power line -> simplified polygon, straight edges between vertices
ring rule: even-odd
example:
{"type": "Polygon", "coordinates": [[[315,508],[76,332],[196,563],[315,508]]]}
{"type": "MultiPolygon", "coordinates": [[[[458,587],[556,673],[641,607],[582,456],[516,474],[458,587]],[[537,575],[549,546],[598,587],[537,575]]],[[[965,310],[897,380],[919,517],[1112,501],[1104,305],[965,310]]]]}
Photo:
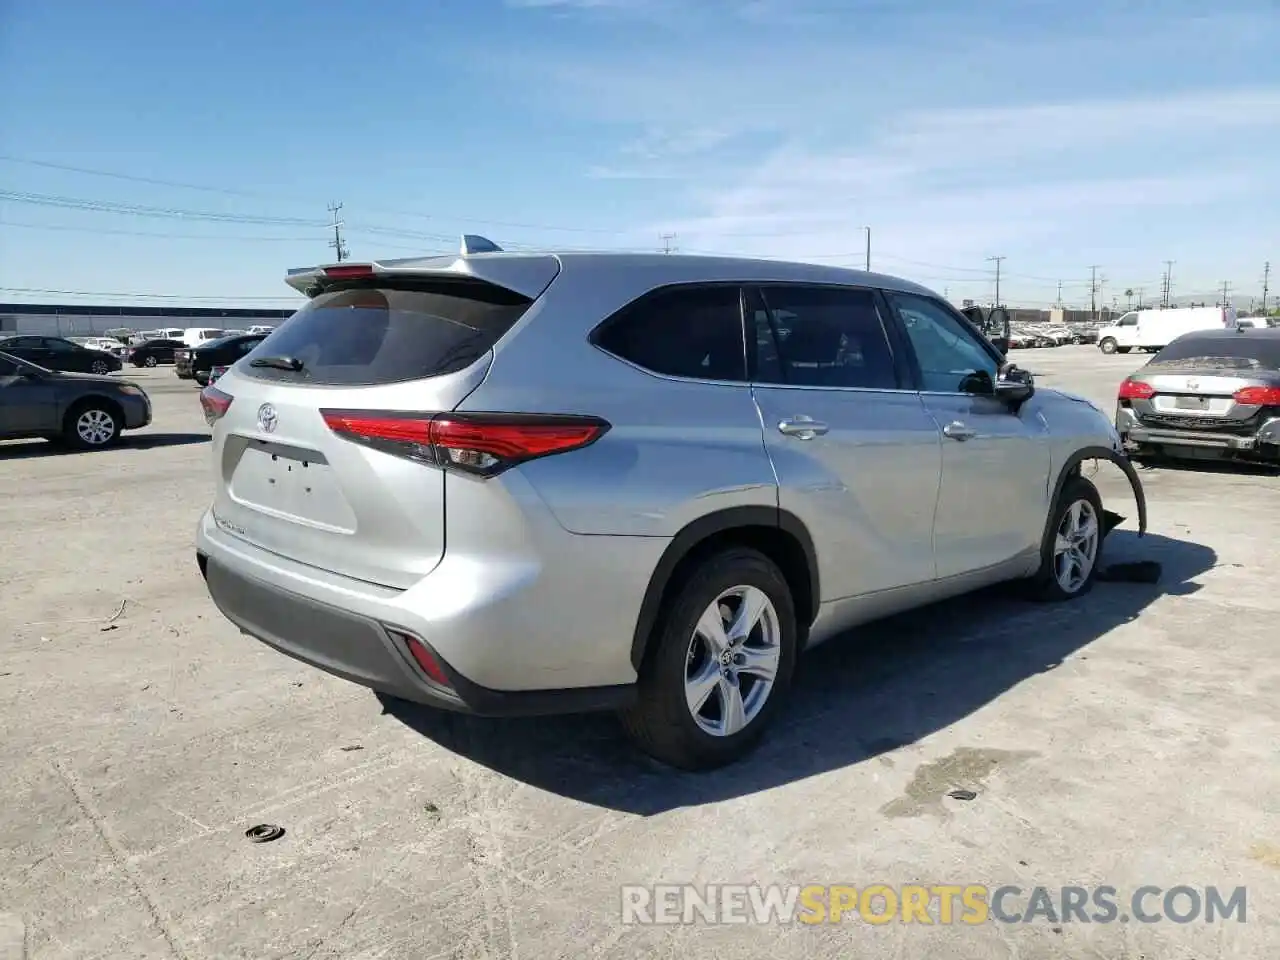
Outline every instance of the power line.
{"type": "Polygon", "coordinates": [[[1227,307],[1231,305],[1230,296],[1230,281],[1222,281],[1222,300],[1221,304],[1223,307],[1227,307]]]}
{"type": "Polygon", "coordinates": [[[146,299],[169,300],[284,302],[297,303],[298,297],[264,297],[260,296],[242,297],[222,295],[200,295],[129,292],[125,293],[115,292],[68,290],[41,288],[13,287],[0,287],[0,291],[8,293],[34,294],[81,297],[96,297],[112,299],[146,299]]]}
{"type": "Polygon", "coordinates": [[[163,232],[153,232],[81,227],[65,225],[27,223],[0,219],[0,227],[6,227],[61,232],[70,232],[103,235],[129,236],[169,240],[183,240],[233,242],[282,242],[305,243],[324,242],[324,236],[239,236],[186,234],[163,232]]]}
{"type": "Polygon", "coordinates": [[[0,201],[76,210],[165,219],[204,222],[217,222],[284,226],[327,227],[328,222],[304,218],[260,216],[147,205],[62,196],[0,190],[0,201]]]}

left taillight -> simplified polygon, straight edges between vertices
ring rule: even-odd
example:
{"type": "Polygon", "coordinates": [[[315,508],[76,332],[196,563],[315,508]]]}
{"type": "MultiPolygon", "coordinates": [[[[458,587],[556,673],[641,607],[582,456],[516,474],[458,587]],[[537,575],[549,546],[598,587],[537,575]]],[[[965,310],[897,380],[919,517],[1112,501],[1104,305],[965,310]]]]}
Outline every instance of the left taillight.
{"type": "Polygon", "coordinates": [[[522,462],[588,447],[607,432],[611,424],[595,416],[571,415],[423,413],[321,410],[324,421],[338,436],[391,454],[485,477],[493,476],[522,462]]]}
{"type": "Polygon", "coordinates": [[[1148,383],[1127,379],[1121,383],[1118,393],[1118,400],[1144,400],[1151,399],[1156,393],[1155,389],[1148,383]]]}
{"type": "Polygon", "coordinates": [[[200,400],[206,421],[211,426],[226,414],[234,399],[232,396],[210,384],[203,389],[200,394],[200,400]]]}

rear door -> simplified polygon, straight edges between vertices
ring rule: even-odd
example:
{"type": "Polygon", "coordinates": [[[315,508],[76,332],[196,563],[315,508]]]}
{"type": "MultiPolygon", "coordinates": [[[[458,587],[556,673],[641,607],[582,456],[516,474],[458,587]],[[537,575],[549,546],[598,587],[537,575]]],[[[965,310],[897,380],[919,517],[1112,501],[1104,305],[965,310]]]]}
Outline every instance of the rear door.
{"type": "Polygon", "coordinates": [[[433,569],[444,552],[445,473],[438,468],[340,437],[328,426],[322,411],[369,415],[383,412],[431,414],[454,409],[482,380],[492,358],[491,348],[529,308],[531,299],[479,280],[450,280],[396,286],[351,286],[318,296],[257,346],[254,357],[225,374],[212,389],[232,397],[231,405],[215,426],[214,448],[217,488],[213,512],[221,530],[284,557],[345,576],[390,587],[407,588],[433,569]]]}
{"type": "Polygon", "coordinates": [[[1046,518],[1050,452],[1047,431],[1038,416],[1025,410],[1014,412],[991,394],[1001,362],[961,318],[941,301],[922,295],[886,292],[910,347],[923,402],[942,434],[942,475],[934,525],[934,544],[939,579],[976,571],[1007,561],[1039,542],[1046,518]]]}
{"type": "Polygon", "coordinates": [[[754,326],[757,346],[753,390],[763,423],[765,443],[778,478],[780,506],[798,516],[811,532],[821,566],[822,601],[837,600],[933,580],[935,572],[932,545],[933,512],[940,480],[941,443],[937,426],[905,379],[907,371],[890,341],[878,294],[867,288],[793,284],[762,285],[753,304],[749,302],[748,331],[754,326]]]}
{"type": "Polygon", "coordinates": [[[49,351],[45,349],[42,338],[34,336],[20,336],[3,342],[0,347],[5,352],[24,360],[47,368],[50,357],[49,351]]]}

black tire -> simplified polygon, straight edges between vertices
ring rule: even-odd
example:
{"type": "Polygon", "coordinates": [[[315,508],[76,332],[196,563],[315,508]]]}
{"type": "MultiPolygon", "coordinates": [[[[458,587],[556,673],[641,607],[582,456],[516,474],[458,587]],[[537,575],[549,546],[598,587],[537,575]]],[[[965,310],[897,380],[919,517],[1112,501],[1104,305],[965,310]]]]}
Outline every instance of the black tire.
{"type": "Polygon", "coordinates": [[[153,355],[147,355],[144,361],[146,367],[156,367],[158,363],[157,358],[153,355]]]}
{"type": "Polygon", "coordinates": [[[1074,477],[1065,483],[1053,508],[1050,522],[1041,551],[1041,567],[1031,582],[1031,593],[1034,599],[1046,602],[1059,602],[1083,596],[1093,588],[1102,560],[1104,540],[1103,524],[1104,516],[1100,494],[1091,482],[1081,477],[1074,477]],[[1096,527],[1096,546],[1093,551],[1092,565],[1082,583],[1073,589],[1066,589],[1057,576],[1055,547],[1058,533],[1070,509],[1082,501],[1087,503],[1092,509],[1096,527]]]}
{"type": "Polygon", "coordinates": [[[1121,354],[1129,354],[1133,347],[1118,347],[1117,352],[1121,354]]]}
{"type": "Polygon", "coordinates": [[[638,704],[621,713],[622,724],[638,747],[652,757],[676,768],[693,771],[714,769],[736,761],[753,750],[785,700],[795,667],[798,631],[793,600],[788,584],[776,565],[760,552],[745,548],[732,548],[708,558],[691,571],[681,584],[672,584],[673,594],[666,610],[655,625],[647,655],[640,671],[638,704]],[[700,727],[686,699],[685,687],[695,633],[700,617],[724,592],[740,586],[758,588],[772,603],[778,630],[778,661],[773,686],[755,716],[739,732],[725,736],[710,733],[700,727]]]}
{"type": "Polygon", "coordinates": [[[1117,342],[1112,338],[1105,338],[1099,342],[1099,348],[1102,353],[1110,355],[1116,353],[1118,348],[1117,342]]]}
{"type": "Polygon", "coordinates": [[[111,366],[107,360],[94,359],[90,365],[90,372],[96,375],[108,375],[111,371],[111,366]]]}
{"type": "Polygon", "coordinates": [[[66,415],[62,436],[64,441],[71,448],[81,450],[104,449],[113,445],[119,440],[123,421],[120,411],[112,404],[104,400],[90,399],[76,404],[66,415]],[[87,423],[81,423],[86,416],[98,425],[98,429],[90,429],[87,423]]]}

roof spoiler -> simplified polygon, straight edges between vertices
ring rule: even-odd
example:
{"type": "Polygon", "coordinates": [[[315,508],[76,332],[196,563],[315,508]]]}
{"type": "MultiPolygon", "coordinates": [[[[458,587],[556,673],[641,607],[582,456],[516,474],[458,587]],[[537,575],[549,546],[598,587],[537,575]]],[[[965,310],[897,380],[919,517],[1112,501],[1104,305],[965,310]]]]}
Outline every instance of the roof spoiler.
{"type": "Polygon", "coordinates": [[[375,261],[348,262],[289,269],[285,278],[288,285],[309,298],[319,295],[335,281],[369,279],[384,276],[417,277],[428,276],[466,278],[483,281],[533,299],[539,297],[560,270],[559,261],[555,256],[534,254],[488,258],[476,255],[506,252],[494,242],[482,236],[462,235],[458,253],[375,261]]]}

